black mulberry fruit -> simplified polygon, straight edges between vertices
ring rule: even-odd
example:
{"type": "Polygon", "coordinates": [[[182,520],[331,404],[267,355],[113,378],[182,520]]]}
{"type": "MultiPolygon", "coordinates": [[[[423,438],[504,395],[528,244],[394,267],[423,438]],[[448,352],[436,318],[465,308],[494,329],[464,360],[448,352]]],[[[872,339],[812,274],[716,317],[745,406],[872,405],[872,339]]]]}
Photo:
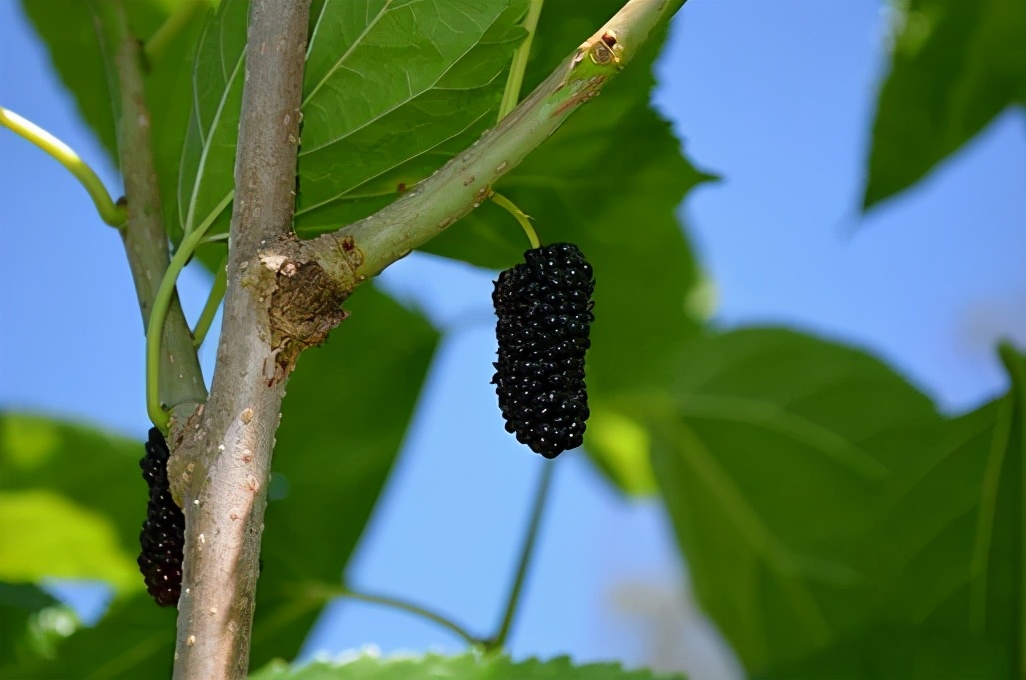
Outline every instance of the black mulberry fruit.
{"type": "Polygon", "coordinates": [[[585,352],[590,347],[589,332],[593,318],[591,296],[594,289],[592,268],[576,245],[560,243],[528,250],[524,262],[500,273],[492,296],[497,318],[498,359],[493,380],[507,431],[516,434],[517,440],[547,458],[554,458],[562,452],[581,445],[589,412],[585,380],[585,352]]]}
{"type": "Polygon", "coordinates": [[[180,596],[184,542],[184,515],[171,496],[167,474],[169,451],[162,433],[154,427],[149,432],[149,439],[145,446],[146,455],[140,462],[144,478],[149,486],[149,498],[147,506],[147,516],[140,535],[141,552],[137,561],[144,578],[148,592],[160,606],[176,606],[180,596]]]}

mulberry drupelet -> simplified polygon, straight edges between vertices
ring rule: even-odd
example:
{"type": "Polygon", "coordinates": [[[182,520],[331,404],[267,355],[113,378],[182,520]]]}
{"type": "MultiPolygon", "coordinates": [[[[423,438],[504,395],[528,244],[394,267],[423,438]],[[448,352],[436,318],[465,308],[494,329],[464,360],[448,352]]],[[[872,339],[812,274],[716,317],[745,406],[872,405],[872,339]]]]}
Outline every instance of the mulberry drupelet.
{"type": "Polygon", "coordinates": [[[149,439],[145,446],[146,455],[140,462],[144,478],[149,486],[149,500],[147,506],[147,516],[140,535],[141,553],[137,561],[144,578],[148,592],[160,606],[176,606],[180,596],[184,543],[184,515],[171,496],[167,474],[167,465],[169,453],[165,439],[158,429],[154,428],[149,431],[149,439]]]}
{"type": "Polygon", "coordinates": [[[498,361],[493,379],[507,430],[534,451],[550,459],[581,445],[589,412],[585,380],[585,352],[590,347],[589,332],[593,318],[591,296],[594,289],[592,268],[575,244],[559,243],[528,250],[525,254],[526,261],[500,273],[492,296],[497,318],[498,361]]]}

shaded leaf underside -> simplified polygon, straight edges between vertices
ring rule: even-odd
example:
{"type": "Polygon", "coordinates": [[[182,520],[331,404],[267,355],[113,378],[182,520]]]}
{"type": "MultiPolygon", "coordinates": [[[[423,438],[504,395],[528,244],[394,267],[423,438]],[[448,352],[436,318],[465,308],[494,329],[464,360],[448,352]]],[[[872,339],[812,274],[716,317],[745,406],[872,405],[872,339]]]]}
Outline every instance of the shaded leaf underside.
{"type": "Polygon", "coordinates": [[[1018,391],[969,415],[948,422],[938,417],[928,401],[874,358],[787,331],[747,330],[699,340],[689,345],[673,398],[640,403],[655,424],[654,466],[700,598],[752,673],[821,678],[835,658],[839,675],[842,668],[903,668],[887,655],[894,644],[908,644],[923,661],[915,677],[928,677],[937,659],[951,658],[951,640],[962,639],[967,660],[961,676],[952,666],[950,677],[972,677],[985,650],[1001,652],[995,663],[1013,677],[1022,630],[1021,548],[1022,460],[1021,415],[1013,422],[1013,404],[1022,402],[1018,391]],[[892,638],[871,632],[887,628],[892,638]]]}

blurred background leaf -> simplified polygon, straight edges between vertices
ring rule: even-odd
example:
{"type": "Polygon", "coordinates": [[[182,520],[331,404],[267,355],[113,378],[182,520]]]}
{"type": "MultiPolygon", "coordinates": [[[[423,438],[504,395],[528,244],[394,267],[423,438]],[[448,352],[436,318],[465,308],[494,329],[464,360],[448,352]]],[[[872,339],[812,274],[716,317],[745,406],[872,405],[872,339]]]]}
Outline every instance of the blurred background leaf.
{"type": "Polygon", "coordinates": [[[688,346],[678,389],[664,404],[656,399],[649,410],[659,422],[653,463],[699,597],[753,674],[786,677],[905,677],[903,669],[925,679],[942,666],[949,677],[1017,677],[1022,629],[1022,463],[1021,386],[997,402],[953,421],[942,421],[925,398],[874,358],[788,331],[747,330],[703,339],[688,346]],[[951,666],[953,640],[964,643],[964,664],[951,666]],[[975,676],[982,668],[1003,669],[999,676],[975,676]],[[907,646],[907,656],[891,650],[907,646]]]}
{"type": "Polygon", "coordinates": [[[271,664],[251,676],[252,680],[416,680],[447,677],[469,680],[583,680],[674,680],[683,676],[657,675],[645,670],[625,670],[618,664],[592,664],[575,667],[567,656],[545,661],[533,659],[515,662],[504,656],[470,654],[448,657],[431,654],[423,657],[383,659],[365,655],[339,664],[315,663],[295,669],[283,664],[271,664]]]}
{"type": "Polygon", "coordinates": [[[40,638],[38,627],[34,625],[34,619],[47,610],[60,607],[58,601],[35,585],[23,583],[0,582],[0,674],[10,678],[13,668],[32,659],[42,656],[49,650],[48,640],[40,638]]]}
{"type": "Polygon", "coordinates": [[[101,621],[95,626],[81,628],[57,645],[54,658],[36,657],[23,661],[7,677],[23,680],[136,680],[171,677],[177,611],[173,608],[158,608],[147,594],[143,593],[113,603],[101,621]]]}
{"type": "Polygon", "coordinates": [[[653,465],[701,603],[715,619],[749,670],[757,674],[782,661],[800,658],[826,646],[865,619],[870,605],[867,598],[884,574],[888,561],[870,531],[890,491],[892,479],[924,435],[942,424],[929,401],[890,370],[867,355],[786,330],[754,329],[698,339],[682,349],[678,384],[670,394],[634,404],[654,421],[653,465]]]}
{"type": "Polygon", "coordinates": [[[967,2],[956,0],[911,0],[895,4],[893,11],[897,23],[890,70],[879,95],[863,203],[863,211],[915,184],[946,158],[957,151],[1008,106],[1026,104],[1026,3],[1015,0],[982,0],[967,2]]]}
{"type": "Polygon", "coordinates": [[[4,540],[0,542],[0,573],[5,580],[35,581],[48,576],[104,578],[121,589],[140,589],[144,587],[134,565],[146,504],[146,487],[138,463],[144,454],[142,443],[100,432],[93,428],[25,414],[0,413],[0,502],[5,511],[0,517],[4,540]]]}

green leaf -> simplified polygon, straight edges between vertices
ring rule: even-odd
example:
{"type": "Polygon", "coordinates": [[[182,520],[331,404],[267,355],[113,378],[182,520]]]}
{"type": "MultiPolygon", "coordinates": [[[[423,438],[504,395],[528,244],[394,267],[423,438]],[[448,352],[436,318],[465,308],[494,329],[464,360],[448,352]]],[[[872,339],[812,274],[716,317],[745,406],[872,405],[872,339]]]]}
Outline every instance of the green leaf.
{"type": "Polygon", "coordinates": [[[937,417],[927,399],[873,358],[791,332],[751,329],[704,339],[682,349],[682,373],[677,390],[668,398],[640,402],[636,407],[648,410],[655,428],[654,466],[700,599],[753,674],[777,677],[1021,677],[1023,625],[1022,422],[1026,365],[1011,349],[1002,350],[1015,385],[1007,396],[965,416],[947,421],[937,417]]]}
{"type": "Polygon", "coordinates": [[[1026,104],[1026,4],[1017,1],[993,0],[962,2],[955,0],[912,0],[903,15],[903,26],[895,41],[890,72],[879,95],[863,205],[864,210],[913,185],[980,131],[1003,110],[1012,103],[1026,104]]]}
{"type": "Polygon", "coordinates": [[[52,597],[33,584],[0,582],[0,676],[11,677],[12,668],[31,659],[38,658],[50,648],[50,641],[35,624],[40,613],[50,609],[59,609],[59,603],[52,597]]]}
{"type": "Polygon", "coordinates": [[[60,644],[53,660],[35,659],[19,664],[9,677],[21,680],[139,680],[143,678],[169,678],[172,670],[177,611],[172,608],[159,608],[145,593],[127,600],[115,602],[101,621],[94,627],[80,629],[60,644]]]}
{"type": "Polygon", "coordinates": [[[101,433],[95,429],[24,414],[2,413],[0,417],[0,493],[5,511],[0,516],[5,540],[0,542],[2,571],[15,570],[19,579],[35,581],[46,576],[90,577],[101,578],[120,588],[143,588],[143,582],[133,564],[138,551],[138,537],[145,514],[147,490],[137,463],[144,453],[141,443],[101,433]]]}
{"type": "MultiPolygon", "coordinates": [[[[425,3],[408,0],[358,0],[322,3],[312,25],[304,83],[302,140],[299,155],[296,227],[306,235],[335,228],[373,212],[398,196],[400,184],[413,185],[474,141],[493,120],[504,85],[503,73],[524,32],[517,24],[526,9],[526,0],[502,0],[425,3]]],[[[215,230],[225,230],[231,211],[217,208],[233,190],[234,155],[240,108],[245,45],[247,4],[244,0],[226,0],[202,37],[196,62],[194,116],[183,155],[179,207],[186,232],[213,218],[215,230]]]]}
{"type": "Polygon", "coordinates": [[[345,304],[351,315],[323,347],[305,352],[290,382],[277,439],[262,548],[264,564],[260,582],[252,647],[252,667],[258,667],[274,657],[293,658],[326,600],[323,590],[337,589],[347,563],[361,535],[397,455],[439,336],[422,315],[404,309],[390,298],[369,286],[360,288],[345,304]]]}
{"type": "MultiPolygon", "coordinates": [[[[668,388],[680,343],[698,333],[699,323],[687,310],[688,300],[698,281],[698,269],[675,213],[689,190],[712,177],[695,169],[681,154],[681,147],[666,121],[648,105],[654,81],[651,67],[666,36],[655,36],[622,73],[519,166],[499,181],[495,188],[531,216],[543,242],[571,241],[578,244],[595,269],[595,319],[587,362],[587,380],[592,414],[585,437],[585,449],[603,472],[624,492],[639,494],[655,490],[647,455],[649,438],[642,423],[619,406],[629,390],[668,388]]],[[[490,201],[427,244],[425,250],[496,269],[505,269],[520,260],[528,245],[515,220],[490,201]]],[[[550,3],[544,7],[525,84],[534,86],[622,6],[622,2],[550,3]]]]}
{"type": "Polygon", "coordinates": [[[189,2],[195,7],[187,14],[185,23],[173,35],[159,58],[150,64],[145,83],[147,103],[151,115],[153,152],[166,228],[175,240],[179,239],[178,191],[182,152],[185,145],[192,109],[192,86],[195,50],[200,33],[212,11],[209,0],[173,0],[178,11],[187,11],[182,7],[189,2]]]}
{"type": "Polygon", "coordinates": [[[646,670],[625,671],[619,664],[591,664],[583,666],[574,666],[568,657],[560,657],[545,662],[533,659],[515,663],[505,656],[482,656],[471,654],[449,657],[430,654],[422,657],[383,659],[366,655],[339,664],[315,663],[294,668],[282,663],[273,663],[250,676],[252,680],[416,680],[434,678],[457,678],[464,680],[647,680],[682,678],[682,676],[656,675],[646,670]]]}
{"type": "Polygon", "coordinates": [[[191,232],[209,219],[220,219],[220,231],[226,231],[231,210],[216,212],[225,197],[233,193],[235,157],[244,77],[248,3],[243,0],[224,0],[208,20],[199,39],[194,64],[191,116],[182,150],[177,196],[180,232],[170,224],[173,235],[191,232]]]}
{"type": "Polygon", "coordinates": [[[880,595],[881,605],[891,619],[899,616],[912,622],[960,628],[967,633],[986,634],[1003,643],[1022,638],[1022,458],[1022,406],[1024,393],[1020,382],[1007,396],[945,425],[942,441],[929,456],[920,456],[919,469],[915,469],[877,530],[890,536],[898,549],[899,573],[880,595]]]}
{"type": "Polygon", "coordinates": [[[829,649],[763,677],[784,680],[865,680],[869,679],[892,680],[973,680],[1015,677],[1004,675],[1006,650],[985,639],[958,631],[920,627],[898,627],[890,625],[872,626],[857,636],[845,639],[829,649]]]}
{"type": "Polygon", "coordinates": [[[400,182],[412,186],[474,142],[495,119],[512,53],[527,33],[517,24],[528,8],[526,0],[459,0],[441,3],[366,1],[325,4],[312,32],[304,80],[304,122],[299,162],[300,186],[296,223],[304,231],[332,229],[376,210],[381,200],[395,200],[400,182]]]}
{"type": "Polygon", "coordinates": [[[754,675],[829,646],[865,621],[876,602],[871,596],[887,576],[896,570],[894,551],[879,523],[899,479],[906,478],[943,424],[928,400],[879,362],[863,354],[784,330],[749,330],[701,339],[681,348],[681,379],[673,393],[634,404],[654,422],[653,466],[701,601],[754,675]]]}
{"type": "Polygon", "coordinates": [[[135,560],[137,552],[119,544],[115,528],[108,518],[69,502],[62,496],[46,491],[5,491],[0,494],[0,565],[0,579],[11,581],[37,581],[43,577],[104,579],[120,589],[133,589],[139,586],[139,573],[135,560]]]}
{"type": "Polygon", "coordinates": [[[1008,395],[944,425],[939,444],[916,458],[907,476],[898,484],[895,499],[872,530],[878,559],[894,560],[894,575],[867,594],[875,609],[862,629],[813,657],[774,670],[773,678],[859,677],[902,678],[1022,678],[1023,669],[1023,532],[1023,414],[1026,402],[1026,362],[1009,348],[1001,350],[1014,384],[1008,395]]]}

